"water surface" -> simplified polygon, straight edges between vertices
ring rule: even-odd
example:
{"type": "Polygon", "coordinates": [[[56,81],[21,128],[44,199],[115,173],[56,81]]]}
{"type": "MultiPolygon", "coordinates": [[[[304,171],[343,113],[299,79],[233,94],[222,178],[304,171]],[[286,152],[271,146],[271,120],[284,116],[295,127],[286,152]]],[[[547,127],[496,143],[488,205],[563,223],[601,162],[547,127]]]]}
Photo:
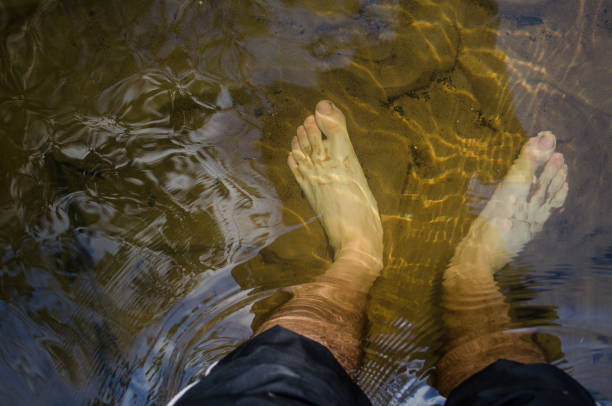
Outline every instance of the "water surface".
{"type": "Polygon", "coordinates": [[[602,404],[612,403],[612,313],[612,219],[609,215],[612,132],[612,34],[609,1],[500,0],[394,1],[135,1],[114,2],[5,0],[0,2],[0,143],[0,326],[0,395],[7,404],[161,404],[245,339],[270,311],[288,299],[282,288],[310,280],[329,264],[330,253],[322,230],[285,163],[294,130],[321,98],[331,99],[346,113],[352,138],[381,211],[385,235],[385,269],[372,290],[367,312],[369,321],[360,383],[376,404],[437,404],[443,401],[429,383],[442,339],[439,279],[456,246],[529,135],[546,128],[553,131],[569,166],[570,193],[563,211],[555,215],[525,252],[497,275],[509,301],[516,328],[536,327],[552,361],[581,381],[602,404]]]}

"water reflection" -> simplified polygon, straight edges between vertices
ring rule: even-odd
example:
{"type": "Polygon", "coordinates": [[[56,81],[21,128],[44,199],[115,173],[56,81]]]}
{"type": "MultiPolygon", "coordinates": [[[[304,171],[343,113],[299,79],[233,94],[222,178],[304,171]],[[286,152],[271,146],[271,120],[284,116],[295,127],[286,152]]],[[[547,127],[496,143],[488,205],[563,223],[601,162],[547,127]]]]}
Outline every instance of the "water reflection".
{"type": "Polygon", "coordinates": [[[303,282],[323,271],[330,258],[325,237],[284,163],[295,127],[321,98],[332,98],[347,114],[353,141],[380,207],[385,229],[386,269],[370,295],[368,339],[361,383],[376,403],[402,402],[413,394],[432,404],[440,400],[427,383],[440,341],[439,277],[482,202],[504,173],[528,134],[549,127],[559,136],[576,193],[568,199],[566,214],[554,220],[547,232],[555,237],[538,239],[520,260],[501,272],[499,281],[512,306],[517,326],[559,324],[542,330],[562,338],[563,352],[555,356],[603,400],[612,397],[585,360],[595,356],[605,377],[609,316],[605,313],[610,264],[606,261],[612,227],[604,214],[610,146],[600,138],[610,131],[609,85],[603,80],[609,72],[607,2],[575,2],[576,15],[550,1],[493,3],[452,0],[439,2],[285,1],[167,1],[95,3],[74,1],[0,2],[0,119],[2,187],[0,206],[2,358],[3,396],[8,403],[161,403],[249,335],[270,310],[287,299],[281,288],[303,282]]]}

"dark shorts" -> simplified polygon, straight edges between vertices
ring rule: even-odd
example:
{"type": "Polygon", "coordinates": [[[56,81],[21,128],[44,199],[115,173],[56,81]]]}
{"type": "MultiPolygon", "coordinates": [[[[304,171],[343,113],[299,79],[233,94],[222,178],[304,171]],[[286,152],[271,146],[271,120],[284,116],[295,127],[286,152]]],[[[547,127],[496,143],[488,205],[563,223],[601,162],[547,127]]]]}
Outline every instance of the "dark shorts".
{"type": "MultiPolygon", "coordinates": [[[[244,343],[221,360],[206,377],[183,393],[171,404],[175,406],[216,405],[371,405],[365,393],[355,384],[327,349],[316,342],[277,326],[244,343]]],[[[446,405],[595,405],[592,397],[579,383],[556,367],[545,364],[522,364],[505,360],[500,360],[465,381],[450,394],[446,405]]]]}

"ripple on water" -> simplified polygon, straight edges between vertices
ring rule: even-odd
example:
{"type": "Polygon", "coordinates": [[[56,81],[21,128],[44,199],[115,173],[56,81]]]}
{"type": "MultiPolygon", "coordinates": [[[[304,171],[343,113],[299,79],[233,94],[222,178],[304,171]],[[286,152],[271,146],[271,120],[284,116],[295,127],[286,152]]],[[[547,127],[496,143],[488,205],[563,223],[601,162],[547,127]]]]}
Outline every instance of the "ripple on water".
{"type": "MultiPolygon", "coordinates": [[[[545,327],[562,342],[555,361],[571,371],[603,400],[612,398],[603,378],[610,364],[608,323],[610,220],[607,211],[610,144],[600,140],[610,129],[610,51],[605,2],[504,1],[492,2],[443,1],[371,2],[200,1],[177,3],[162,0],[104,3],[27,1],[0,4],[0,140],[0,185],[0,305],[4,335],[0,343],[0,392],[9,403],[95,403],[156,404],[164,401],[251,334],[251,328],[288,297],[278,290],[309,280],[327,267],[330,255],[324,234],[286,167],[286,153],[296,127],[320,98],[330,98],[345,111],[356,149],[383,215],[387,264],[371,293],[365,363],[359,381],[377,404],[435,404],[443,401],[428,384],[442,339],[439,279],[456,245],[530,133],[547,128],[554,130],[570,168],[571,189],[566,209],[528,249],[522,262],[514,262],[497,276],[519,327],[545,327]]],[[[552,339],[551,352],[560,346],[552,339]]]]}

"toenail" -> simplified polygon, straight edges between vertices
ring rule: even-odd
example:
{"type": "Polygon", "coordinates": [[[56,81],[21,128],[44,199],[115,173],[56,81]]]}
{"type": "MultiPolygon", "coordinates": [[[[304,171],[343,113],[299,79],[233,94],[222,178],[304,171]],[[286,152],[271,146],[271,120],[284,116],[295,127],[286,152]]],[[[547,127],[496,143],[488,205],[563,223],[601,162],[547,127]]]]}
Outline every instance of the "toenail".
{"type": "Polygon", "coordinates": [[[538,141],[538,144],[540,148],[545,149],[549,149],[553,147],[555,143],[555,138],[553,134],[551,133],[546,133],[542,134],[538,141]]]}
{"type": "Polygon", "coordinates": [[[330,102],[326,101],[322,101],[318,103],[317,107],[317,111],[322,114],[330,114],[332,111],[332,106],[330,102]]]}

